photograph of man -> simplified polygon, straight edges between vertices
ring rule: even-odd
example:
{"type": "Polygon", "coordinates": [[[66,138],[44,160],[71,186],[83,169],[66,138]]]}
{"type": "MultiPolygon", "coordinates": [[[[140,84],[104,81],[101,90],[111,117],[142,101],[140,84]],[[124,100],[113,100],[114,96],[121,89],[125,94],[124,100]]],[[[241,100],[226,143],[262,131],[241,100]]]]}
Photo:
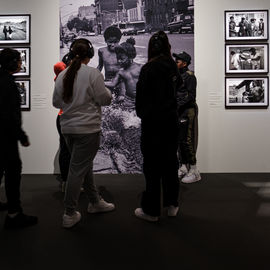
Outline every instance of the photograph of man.
{"type": "Polygon", "coordinates": [[[264,84],[263,80],[244,80],[242,81],[236,85],[234,84],[230,86],[230,103],[264,103],[264,84]]]}
{"type": "Polygon", "coordinates": [[[236,23],[234,19],[234,16],[232,16],[230,17],[229,26],[229,36],[231,37],[235,37],[237,35],[236,28],[236,23]]]}

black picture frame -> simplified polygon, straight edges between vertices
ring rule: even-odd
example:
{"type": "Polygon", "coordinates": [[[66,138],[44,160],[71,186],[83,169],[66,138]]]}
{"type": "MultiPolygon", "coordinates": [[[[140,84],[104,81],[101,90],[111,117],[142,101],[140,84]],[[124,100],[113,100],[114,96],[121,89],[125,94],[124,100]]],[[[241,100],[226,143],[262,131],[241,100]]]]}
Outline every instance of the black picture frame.
{"type": "Polygon", "coordinates": [[[269,79],[267,75],[263,77],[225,77],[225,109],[250,109],[254,108],[259,109],[257,108],[266,109],[269,105],[269,79]]]}
{"type": "Polygon", "coordinates": [[[258,74],[266,75],[269,71],[269,47],[268,43],[255,43],[251,44],[225,44],[225,74],[253,74],[260,75],[258,74]]]}
{"type": "Polygon", "coordinates": [[[269,39],[269,19],[268,10],[224,10],[225,41],[245,41],[243,40],[252,41],[265,41],[269,39]],[[233,16],[233,21],[231,22],[232,18],[233,16]],[[262,30],[262,25],[264,26],[262,30]],[[259,24],[262,22],[263,24],[259,24]]]}
{"type": "Polygon", "coordinates": [[[31,87],[30,80],[29,78],[16,78],[15,83],[16,83],[20,93],[21,97],[21,110],[24,111],[30,111],[31,107],[31,90],[30,92],[31,87]]]}
{"type": "MultiPolygon", "coordinates": [[[[31,66],[30,62],[31,58],[31,51],[30,47],[9,47],[16,50],[20,52],[22,61],[22,64],[20,72],[12,74],[14,75],[12,76],[21,77],[29,77],[30,75],[31,66]]],[[[1,47],[0,46],[0,51],[5,48],[1,47]]]]}
{"type": "Polygon", "coordinates": [[[31,15],[29,14],[0,14],[0,46],[10,45],[17,44],[15,45],[24,44],[22,45],[30,44],[31,20],[31,15]]]}

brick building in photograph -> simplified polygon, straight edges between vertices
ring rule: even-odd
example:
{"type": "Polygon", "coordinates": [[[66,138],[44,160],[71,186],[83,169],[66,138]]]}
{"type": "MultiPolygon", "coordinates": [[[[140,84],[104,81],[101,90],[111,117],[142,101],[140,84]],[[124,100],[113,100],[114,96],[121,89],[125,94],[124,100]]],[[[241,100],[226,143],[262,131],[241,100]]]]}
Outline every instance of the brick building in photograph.
{"type": "MultiPolygon", "coordinates": [[[[129,11],[132,10],[131,12],[134,16],[134,12],[136,12],[138,0],[109,0],[111,1],[105,0],[95,0],[96,11],[96,20],[100,31],[102,31],[112,24],[115,24],[119,22],[127,22],[129,18],[128,17],[129,11]]],[[[144,11],[139,10],[139,14],[144,13],[144,11]]],[[[140,18],[142,17],[140,14],[140,18]]]]}
{"type": "Polygon", "coordinates": [[[155,30],[167,30],[167,24],[172,21],[172,18],[177,14],[182,14],[193,13],[194,11],[194,0],[145,0],[145,11],[146,27],[155,30]]]}

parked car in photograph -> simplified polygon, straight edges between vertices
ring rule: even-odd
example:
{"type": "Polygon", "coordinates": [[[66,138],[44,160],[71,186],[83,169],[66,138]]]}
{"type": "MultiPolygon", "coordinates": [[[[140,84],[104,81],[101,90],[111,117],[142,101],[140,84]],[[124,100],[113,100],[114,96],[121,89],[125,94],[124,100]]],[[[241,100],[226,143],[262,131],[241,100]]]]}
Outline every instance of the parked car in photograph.
{"type": "Polygon", "coordinates": [[[66,43],[67,45],[68,42],[72,42],[77,36],[75,33],[71,32],[65,35],[63,40],[65,44],[66,43]]]}
{"type": "Polygon", "coordinates": [[[182,33],[194,33],[194,19],[192,14],[177,14],[179,15],[175,15],[172,20],[167,26],[170,33],[177,32],[181,34],[182,33]]]}
{"type": "Polygon", "coordinates": [[[125,28],[127,29],[123,29],[122,34],[126,36],[129,35],[137,35],[137,30],[134,28],[125,28]]]}

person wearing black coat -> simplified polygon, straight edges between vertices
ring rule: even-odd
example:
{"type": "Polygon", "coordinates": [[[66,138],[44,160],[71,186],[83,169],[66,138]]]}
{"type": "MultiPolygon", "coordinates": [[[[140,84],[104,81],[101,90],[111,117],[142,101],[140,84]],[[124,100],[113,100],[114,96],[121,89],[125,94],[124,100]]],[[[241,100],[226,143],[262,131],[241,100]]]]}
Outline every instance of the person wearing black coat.
{"type": "Polygon", "coordinates": [[[143,171],[146,183],[146,188],[142,196],[141,203],[141,207],[135,210],[135,215],[139,218],[153,222],[158,221],[161,210],[161,185],[163,192],[163,206],[168,208],[168,216],[176,216],[179,209],[178,204],[179,184],[177,171],[178,169],[177,148],[178,128],[177,112],[176,89],[180,87],[182,80],[176,65],[171,56],[170,47],[167,35],[163,31],[159,31],[150,38],[148,49],[148,62],[142,67],[136,89],[136,99],[135,103],[137,116],[141,119],[141,149],[143,157],[143,171]]]}
{"type": "Polygon", "coordinates": [[[188,67],[191,62],[191,56],[187,53],[183,51],[178,54],[173,54],[180,73],[183,80],[183,84],[177,92],[177,101],[180,133],[179,134],[179,147],[178,151],[179,163],[182,165],[179,169],[178,174],[181,179],[181,182],[186,183],[193,183],[201,180],[200,173],[196,165],[197,161],[196,156],[197,147],[198,143],[198,107],[196,101],[196,96],[197,80],[194,74],[188,67]]]}
{"type": "Polygon", "coordinates": [[[7,206],[8,214],[7,214],[4,227],[8,229],[20,228],[36,224],[37,222],[37,217],[25,215],[22,210],[20,198],[20,189],[22,164],[19,153],[18,145],[18,141],[20,141],[21,145],[26,147],[30,145],[28,138],[21,126],[22,126],[20,103],[20,94],[12,75],[20,70],[22,62],[19,52],[10,48],[5,48],[0,53],[0,103],[0,121],[1,125],[0,142],[0,175],[5,175],[5,188],[7,200],[7,206]]]}

